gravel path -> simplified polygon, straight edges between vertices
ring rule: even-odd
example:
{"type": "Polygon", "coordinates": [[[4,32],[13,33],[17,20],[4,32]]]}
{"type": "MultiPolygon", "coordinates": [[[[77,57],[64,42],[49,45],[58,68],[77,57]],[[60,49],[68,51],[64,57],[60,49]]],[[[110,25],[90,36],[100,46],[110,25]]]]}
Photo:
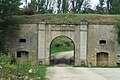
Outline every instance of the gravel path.
{"type": "MultiPolygon", "coordinates": [[[[72,67],[68,66],[70,65],[62,64],[58,64],[53,67],[49,67],[46,72],[46,78],[49,80],[120,80],[120,68],[88,68],[72,67]]],[[[72,52],[73,54],[73,51],[69,51],[65,52],[61,52],[56,54],[54,54],[51,56],[57,59],[63,58],[68,59],[72,57],[73,56],[72,52]]]]}
{"type": "Polygon", "coordinates": [[[54,54],[53,53],[51,57],[53,57],[57,59],[62,59],[60,58],[68,59],[72,58],[74,55],[74,51],[67,51],[65,52],[59,52],[54,54]]]}
{"type": "Polygon", "coordinates": [[[95,73],[100,75],[106,78],[108,79],[106,80],[120,80],[120,68],[91,68],[89,70],[93,71],[91,72],[95,72],[95,73]]]}
{"type": "MultiPolygon", "coordinates": [[[[48,69],[46,73],[46,78],[48,78],[48,80],[110,80],[105,77],[99,74],[95,73],[96,72],[89,68],[81,68],[67,67],[52,67],[48,68],[48,69]]],[[[113,80],[115,80],[114,78],[113,80]]]]}

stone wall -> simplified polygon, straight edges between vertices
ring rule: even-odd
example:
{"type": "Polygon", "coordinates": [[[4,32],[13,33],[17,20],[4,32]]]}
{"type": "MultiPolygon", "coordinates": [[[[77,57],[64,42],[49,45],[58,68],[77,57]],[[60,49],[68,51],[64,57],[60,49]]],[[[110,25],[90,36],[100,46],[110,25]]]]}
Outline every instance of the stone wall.
{"type": "Polygon", "coordinates": [[[89,25],[88,28],[88,54],[87,56],[88,60],[88,64],[91,63],[95,66],[96,66],[96,57],[97,53],[101,52],[105,52],[108,53],[108,65],[111,66],[116,65],[115,56],[116,56],[115,49],[115,40],[116,42],[115,38],[114,25],[89,25]],[[106,40],[106,44],[100,44],[99,41],[102,40],[106,40]]]}
{"type": "MultiPolygon", "coordinates": [[[[28,51],[30,55],[33,59],[32,62],[35,63],[38,61],[43,61],[44,64],[49,64],[50,50],[50,45],[52,40],[57,37],[62,35],[65,36],[66,36],[72,39],[75,45],[75,63],[76,65],[80,65],[80,61],[85,61],[85,65],[89,65],[97,66],[97,59],[96,57],[97,53],[101,52],[105,52],[108,53],[108,65],[111,66],[115,66],[116,64],[117,59],[120,59],[116,57],[119,52],[119,46],[120,45],[116,44],[116,38],[114,30],[114,25],[87,25],[86,23],[82,24],[53,24],[39,23],[37,24],[22,24],[21,23],[19,32],[17,33],[18,35],[15,39],[14,46],[11,47],[12,53],[15,53],[17,59],[17,51],[28,51]],[[98,42],[101,40],[105,40],[107,42],[103,45],[98,42]],[[19,39],[26,39],[26,41],[25,43],[19,42],[19,39]]],[[[14,40],[14,37],[13,38],[14,40]]]]}
{"type": "Polygon", "coordinates": [[[11,53],[14,53],[18,63],[31,63],[36,63],[38,54],[37,55],[38,49],[37,48],[38,44],[37,39],[37,32],[38,28],[37,30],[37,24],[21,24],[20,27],[19,31],[15,34],[18,34],[17,37],[13,36],[12,38],[14,41],[14,43],[12,45],[15,47],[10,50],[12,50],[11,53]],[[24,61],[24,58],[20,57],[18,60],[17,56],[17,52],[19,52],[20,51],[24,51],[28,52],[29,56],[27,58],[27,62],[26,62],[26,58],[24,61]],[[25,42],[20,42],[20,39],[24,39],[27,41],[25,42]]]}

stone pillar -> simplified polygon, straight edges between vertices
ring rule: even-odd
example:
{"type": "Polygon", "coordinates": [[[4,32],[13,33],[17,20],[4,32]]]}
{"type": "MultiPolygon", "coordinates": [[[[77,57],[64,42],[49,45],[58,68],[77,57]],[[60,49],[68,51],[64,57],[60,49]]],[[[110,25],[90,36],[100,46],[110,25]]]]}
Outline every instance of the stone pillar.
{"type": "Polygon", "coordinates": [[[88,27],[87,29],[88,23],[86,20],[81,20],[80,25],[81,23],[80,30],[80,62],[82,66],[86,66],[87,64],[87,31],[88,27]]]}
{"type": "Polygon", "coordinates": [[[78,25],[76,26],[75,27],[75,39],[74,37],[75,41],[74,39],[75,43],[75,66],[80,66],[80,26],[78,25]]]}
{"type": "Polygon", "coordinates": [[[51,34],[51,25],[46,25],[46,26],[45,30],[46,28],[45,35],[45,43],[46,41],[45,46],[45,64],[49,65],[50,63],[50,49],[51,37],[52,39],[51,34]]]}
{"type": "Polygon", "coordinates": [[[41,61],[42,61],[44,65],[45,61],[45,23],[38,23],[38,62],[41,61]]]}
{"type": "Polygon", "coordinates": [[[87,25],[81,25],[80,30],[80,61],[82,62],[80,62],[82,66],[85,66],[87,62],[87,57],[86,59],[87,55],[87,25]]]}

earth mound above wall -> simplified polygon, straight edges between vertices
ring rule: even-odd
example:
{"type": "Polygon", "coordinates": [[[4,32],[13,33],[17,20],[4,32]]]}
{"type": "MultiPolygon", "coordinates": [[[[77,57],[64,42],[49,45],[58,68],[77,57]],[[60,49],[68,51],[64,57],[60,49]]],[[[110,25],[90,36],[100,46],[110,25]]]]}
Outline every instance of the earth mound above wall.
{"type": "Polygon", "coordinates": [[[74,24],[79,23],[80,23],[81,20],[86,20],[90,23],[88,24],[105,24],[103,25],[107,24],[106,25],[110,24],[114,24],[119,21],[120,21],[120,15],[106,15],[102,14],[104,15],[100,14],[37,14],[33,15],[26,15],[16,16],[20,21],[22,23],[34,23],[32,24],[42,22],[57,23],[76,23],[74,24]]]}

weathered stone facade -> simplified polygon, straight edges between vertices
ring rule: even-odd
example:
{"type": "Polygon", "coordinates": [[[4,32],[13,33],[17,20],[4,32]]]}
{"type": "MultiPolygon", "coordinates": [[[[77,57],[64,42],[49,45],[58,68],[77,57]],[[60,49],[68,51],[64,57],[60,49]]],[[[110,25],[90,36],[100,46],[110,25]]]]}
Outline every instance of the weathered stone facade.
{"type": "MultiPolygon", "coordinates": [[[[22,51],[28,52],[28,54],[32,56],[32,61],[33,63],[42,62],[45,64],[50,64],[50,45],[53,39],[59,36],[66,36],[70,38],[74,42],[75,46],[75,51],[74,49],[75,55],[75,64],[76,66],[80,66],[81,64],[81,62],[85,62],[86,67],[87,66],[89,65],[96,66],[98,65],[103,66],[116,66],[119,58],[118,58],[119,48],[118,44],[116,42],[116,38],[114,30],[114,25],[90,25],[86,22],[82,21],[83,22],[75,24],[73,23],[68,23],[70,24],[65,23],[61,24],[55,23],[46,23],[42,22],[37,24],[22,24],[20,25],[20,29],[18,32],[18,36],[16,40],[15,38],[15,43],[18,45],[14,45],[14,49],[12,49],[11,53],[15,53],[16,57],[18,60],[18,62],[24,62],[24,56],[23,59],[20,55],[20,60],[18,59],[17,52],[22,51]],[[97,59],[99,56],[96,55],[99,53],[101,53],[102,57],[101,58],[97,59]],[[20,39],[24,39],[27,41],[20,42],[20,39]],[[106,54],[102,54],[107,52],[107,56],[106,54]],[[103,57],[104,59],[105,60],[101,60],[102,58],[103,57]],[[101,41],[102,39],[103,41],[103,42],[101,41]],[[105,57],[103,56],[105,55],[105,57]],[[99,61],[100,59],[101,61],[99,61]]],[[[27,55],[28,60],[26,61],[30,62],[29,58],[27,55]]],[[[14,37],[13,38],[14,40],[14,37]]]]}

